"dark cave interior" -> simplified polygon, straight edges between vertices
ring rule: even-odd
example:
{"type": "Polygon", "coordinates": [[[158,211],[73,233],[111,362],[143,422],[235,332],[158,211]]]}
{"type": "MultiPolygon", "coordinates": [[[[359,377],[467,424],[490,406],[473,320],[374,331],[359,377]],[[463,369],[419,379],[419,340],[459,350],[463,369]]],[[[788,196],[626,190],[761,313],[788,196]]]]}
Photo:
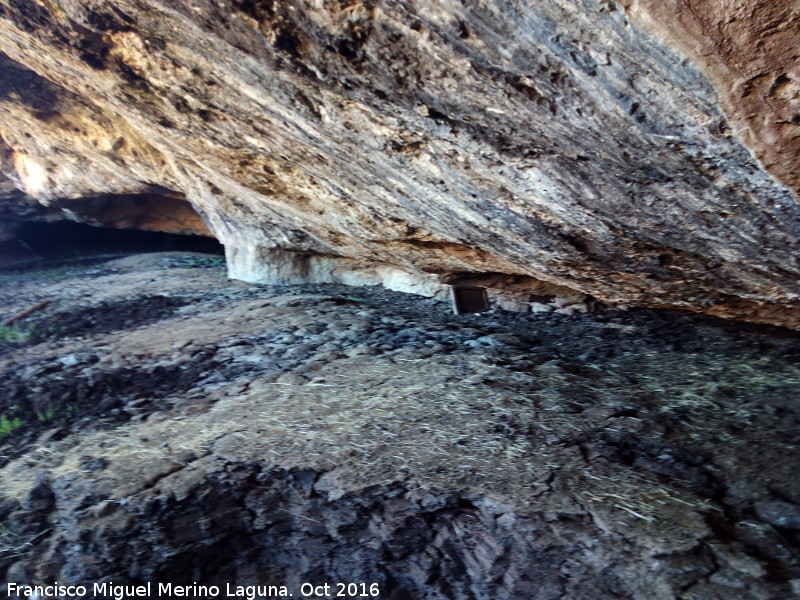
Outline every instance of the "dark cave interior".
{"type": "Polygon", "coordinates": [[[116,229],[94,226],[67,221],[55,222],[29,222],[22,225],[18,231],[15,239],[0,244],[0,254],[12,258],[14,262],[26,262],[30,260],[71,258],[97,254],[178,251],[197,252],[220,255],[224,254],[224,247],[215,238],[198,235],[185,235],[130,229],[116,229]]]}

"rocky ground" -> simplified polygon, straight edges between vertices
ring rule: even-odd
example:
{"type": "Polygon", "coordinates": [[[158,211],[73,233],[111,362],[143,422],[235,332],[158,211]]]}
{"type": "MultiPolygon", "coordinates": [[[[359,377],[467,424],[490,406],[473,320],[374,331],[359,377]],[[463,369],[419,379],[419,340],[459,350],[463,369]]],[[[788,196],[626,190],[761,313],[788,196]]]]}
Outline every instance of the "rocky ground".
{"type": "Polygon", "coordinates": [[[785,330],[717,320],[685,313],[633,310],[584,315],[490,313],[454,317],[446,303],[378,289],[331,285],[259,286],[227,280],[218,258],[176,253],[131,256],[104,262],[0,273],[0,303],[4,319],[49,299],[49,305],[0,330],[0,581],[23,583],[78,582],[280,585],[299,598],[302,583],[377,583],[380,599],[612,599],[783,600],[800,597],[800,398],[800,335],[785,330]]]}

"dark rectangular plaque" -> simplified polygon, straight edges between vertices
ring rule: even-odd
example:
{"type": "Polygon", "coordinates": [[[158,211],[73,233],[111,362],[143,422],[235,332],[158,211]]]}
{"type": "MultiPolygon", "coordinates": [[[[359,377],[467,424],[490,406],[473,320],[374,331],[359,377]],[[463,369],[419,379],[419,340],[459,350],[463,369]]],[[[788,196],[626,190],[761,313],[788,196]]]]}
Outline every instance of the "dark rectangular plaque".
{"type": "Polygon", "coordinates": [[[453,286],[451,289],[451,295],[453,310],[455,314],[463,314],[481,312],[489,310],[489,306],[486,288],[475,286],[453,286]]]}

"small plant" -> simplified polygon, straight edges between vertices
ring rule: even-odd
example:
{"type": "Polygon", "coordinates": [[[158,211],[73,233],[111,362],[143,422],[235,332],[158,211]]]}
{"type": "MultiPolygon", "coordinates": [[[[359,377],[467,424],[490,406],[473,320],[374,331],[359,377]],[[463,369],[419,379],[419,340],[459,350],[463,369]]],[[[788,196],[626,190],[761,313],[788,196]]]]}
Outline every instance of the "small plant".
{"type": "Polygon", "coordinates": [[[25,327],[23,327],[16,325],[0,326],[0,342],[25,342],[29,339],[33,332],[35,325],[31,324],[25,327]]]}
{"type": "Polygon", "coordinates": [[[183,265],[189,268],[223,268],[226,264],[224,256],[209,256],[207,257],[193,257],[183,260],[183,265]]]}
{"type": "Polygon", "coordinates": [[[46,267],[41,266],[15,271],[0,273],[0,283],[7,285],[12,285],[16,283],[38,282],[41,281],[60,282],[66,280],[73,279],[82,275],[87,271],[97,266],[91,263],[84,264],[71,264],[46,267]]]}
{"type": "Polygon", "coordinates": [[[0,415],[0,437],[4,437],[10,434],[19,427],[23,425],[23,421],[19,418],[13,418],[9,419],[6,415],[0,415]]]}
{"type": "Polygon", "coordinates": [[[49,405],[48,408],[43,412],[37,412],[37,418],[40,423],[44,423],[53,419],[55,415],[55,409],[49,405]]]}

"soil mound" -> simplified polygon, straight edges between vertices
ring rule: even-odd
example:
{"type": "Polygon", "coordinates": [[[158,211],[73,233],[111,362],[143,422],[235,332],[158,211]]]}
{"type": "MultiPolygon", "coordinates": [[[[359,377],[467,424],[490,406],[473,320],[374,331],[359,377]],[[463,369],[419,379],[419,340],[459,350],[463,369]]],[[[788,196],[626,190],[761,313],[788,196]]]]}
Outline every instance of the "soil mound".
{"type": "Polygon", "coordinates": [[[379,289],[332,285],[256,286],[224,279],[217,259],[164,254],[155,257],[87,265],[56,273],[39,270],[0,274],[0,297],[9,316],[49,298],[48,306],[4,329],[0,367],[0,580],[17,583],[94,582],[281,586],[298,598],[303,584],[356,583],[376,584],[382,599],[786,599],[800,595],[800,426],[800,335],[786,330],[727,322],[676,311],[636,310],[584,315],[489,313],[455,316],[446,303],[379,289]]]}

